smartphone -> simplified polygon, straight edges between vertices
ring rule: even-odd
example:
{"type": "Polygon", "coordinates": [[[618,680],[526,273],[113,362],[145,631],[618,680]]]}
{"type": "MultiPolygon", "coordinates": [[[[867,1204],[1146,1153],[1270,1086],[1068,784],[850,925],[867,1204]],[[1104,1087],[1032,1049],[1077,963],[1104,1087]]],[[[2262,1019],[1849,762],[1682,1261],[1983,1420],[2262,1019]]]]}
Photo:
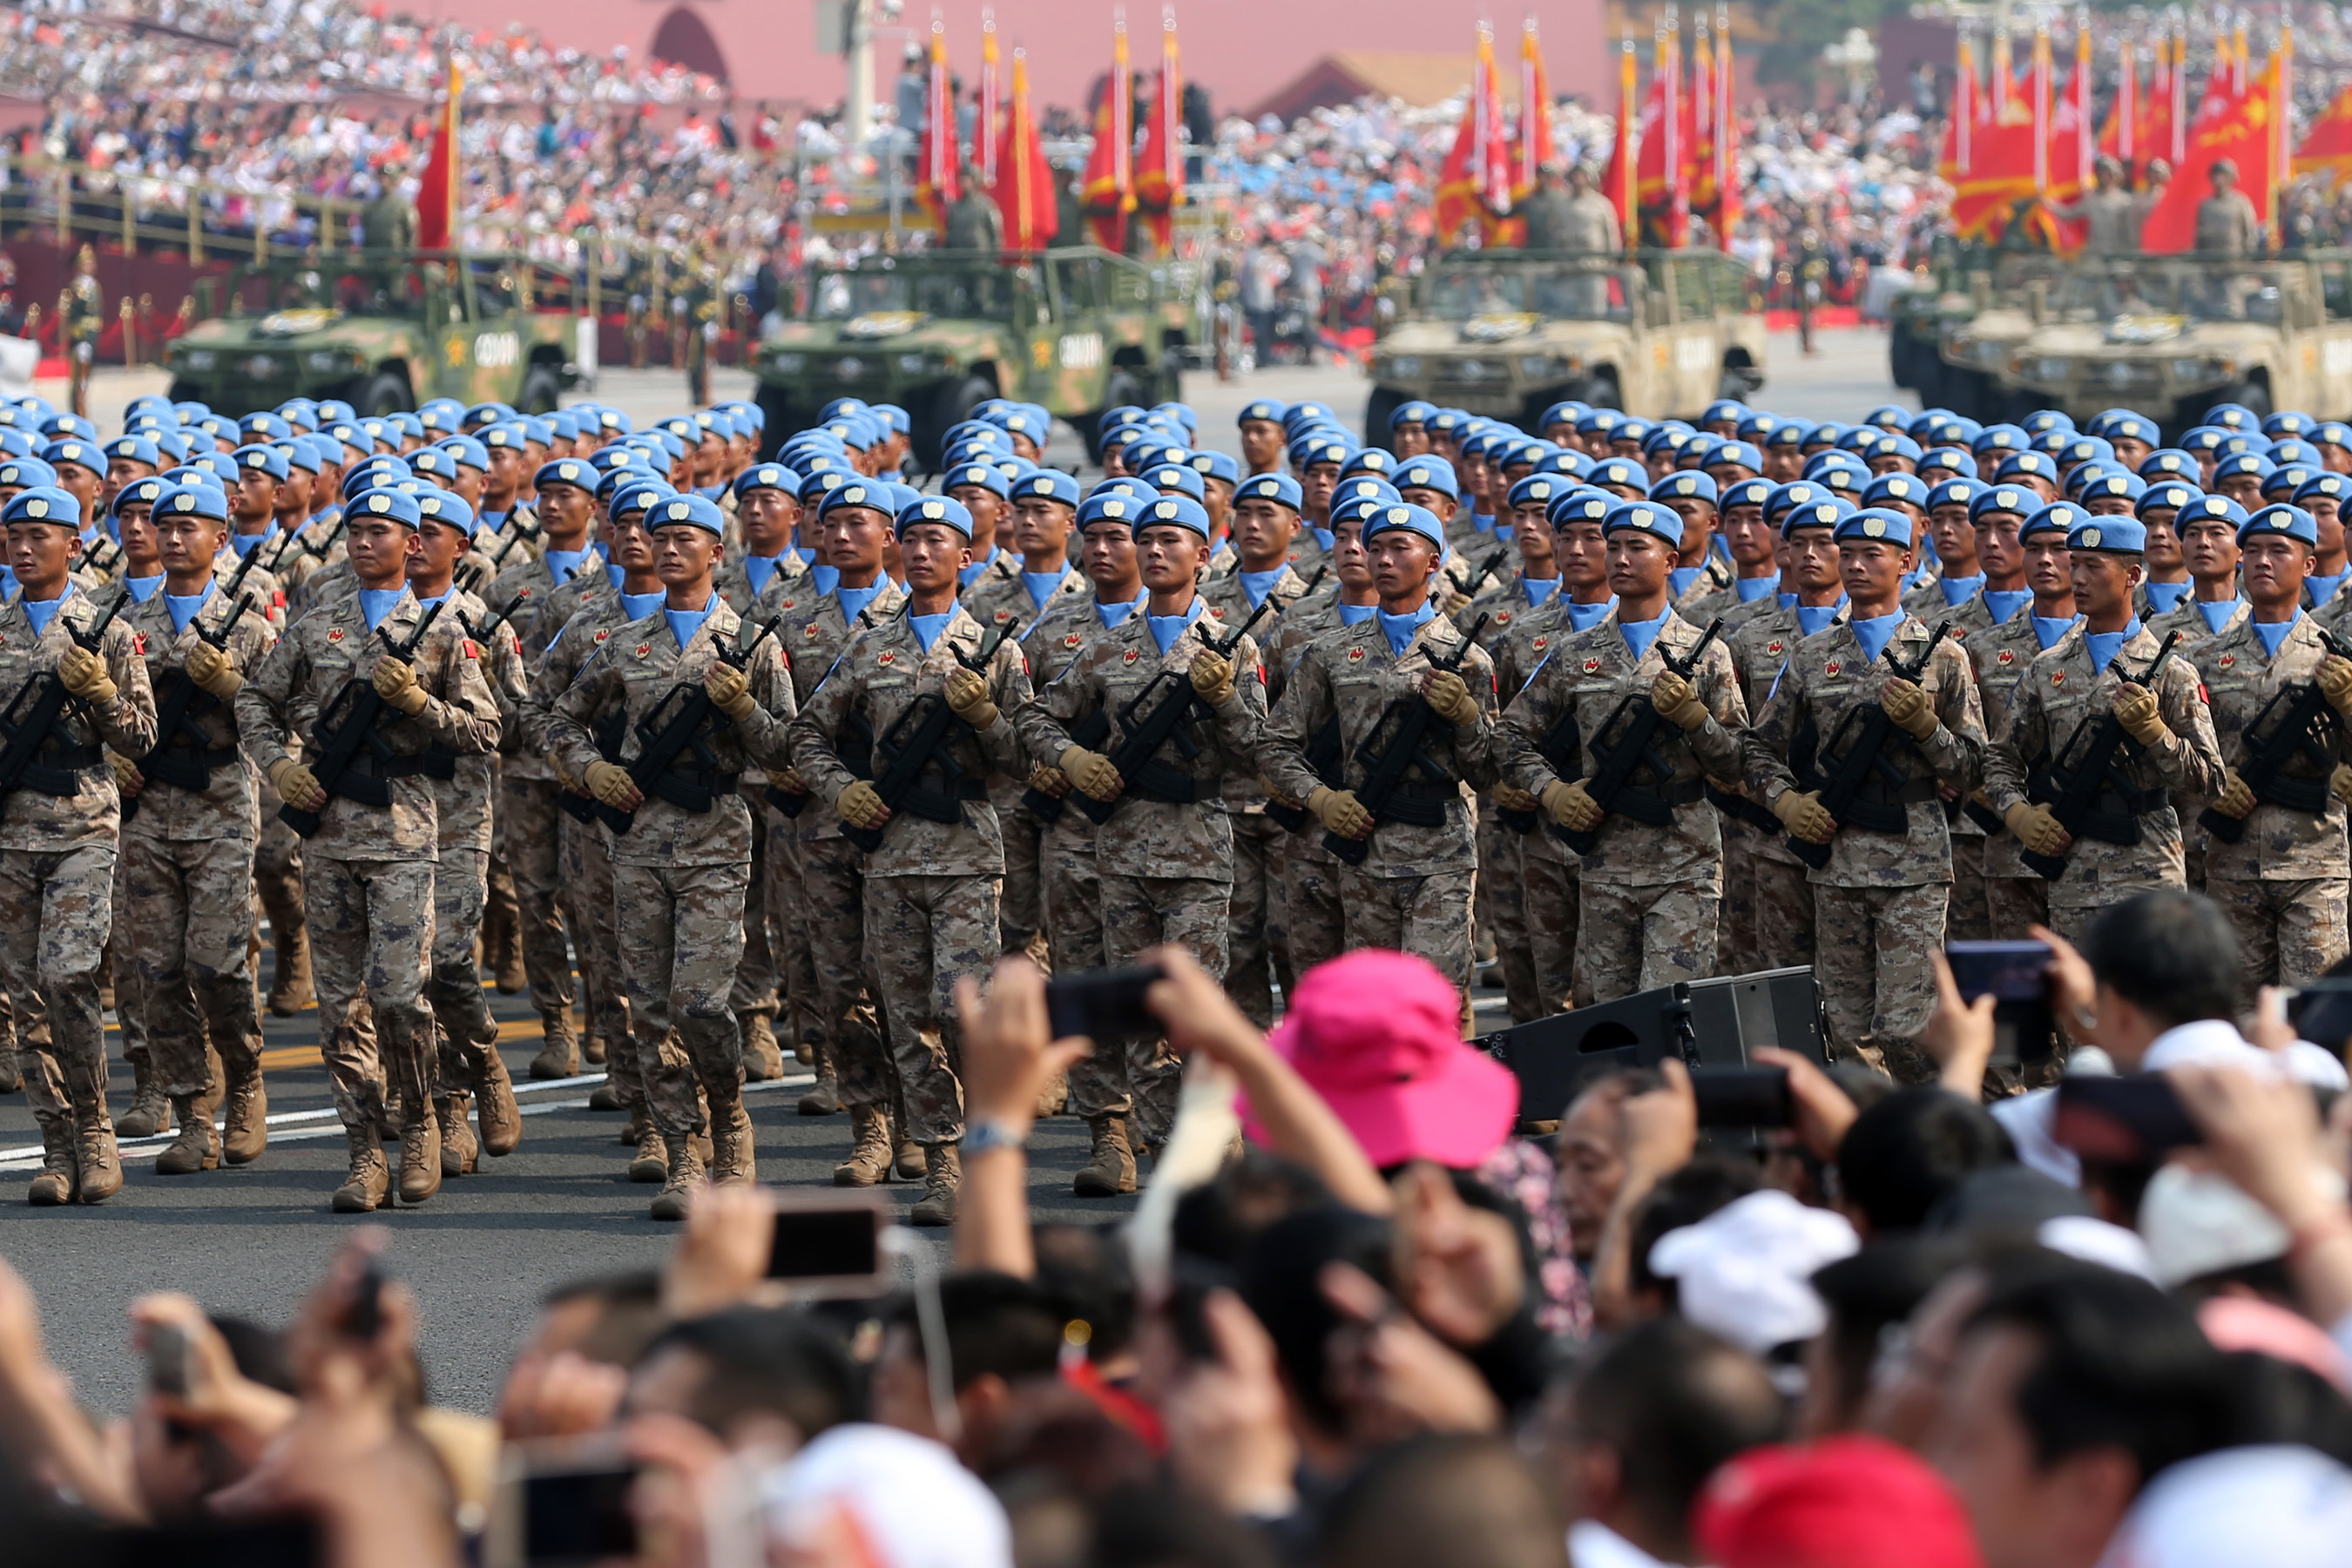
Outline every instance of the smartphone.
{"type": "Polygon", "coordinates": [[[887,1200],[865,1192],[787,1192],[775,1193],[775,1213],[766,1279],[793,1282],[794,1296],[879,1296],[891,1289],[888,1260],[882,1245],[882,1231],[889,1222],[887,1200]]]}
{"type": "Polygon", "coordinates": [[[2287,995],[2286,1015],[2300,1038],[2314,1042],[2334,1050],[2352,1036],[2352,980],[2318,979],[2287,995]]]}
{"type": "Polygon", "coordinates": [[[1107,968],[1050,978],[1045,991],[1051,1032],[1055,1038],[1084,1037],[1097,1041],[1154,1037],[1163,1032],[1163,1026],[1144,1003],[1149,988],[1166,975],[1158,965],[1107,968]]]}
{"type": "Polygon", "coordinates": [[[1700,1127],[1739,1128],[1773,1128],[1790,1125],[1793,1117],[1793,1102],[1788,1068],[1771,1066],[1745,1065],[1737,1067],[1695,1067],[1689,1069],[1700,1127]]]}
{"type": "Polygon", "coordinates": [[[155,1391],[179,1399],[187,1395],[190,1342],[186,1332],[174,1323],[150,1324],[145,1333],[145,1355],[148,1383],[155,1391]]]}
{"type": "Polygon", "coordinates": [[[482,1554],[486,1568],[588,1568],[600,1563],[626,1563],[638,1555],[639,1539],[629,1499],[639,1471],[612,1434],[600,1434],[593,1437],[509,1445],[502,1458],[499,1487],[482,1554]]]}
{"type": "Polygon", "coordinates": [[[2085,1159],[2112,1164],[2155,1165],[2175,1149],[2200,1144],[2203,1136],[2164,1074],[2150,1072],[2115,1077],[2073,1075],[2058,1080],[2053,1136],[2055,1142],[2085,1159]]]}
{"type": "Polygon", "coordinates": [[[343,1331],[353,1340],[367,1341],[374,1339],[381,1331],[383,1321],[382,1300],[386,1278],[378,1261],[371,1259],[355,1285],[352,1303],[343,1321],[343,1331]]]}
{"type": "Polygon", "coordinates": [[[1995,1045],[1991,1060],[2011,1064],[2038,1063],[2053,1056],[2056,1047],[2055,1019],[2050,1000],[2048,969],[2053,955],[2048,943],[2031,940],[1952,942],[1945,952],[1962,1000],[1969,1003],[1987,994],[1994,996],[1995,1045]]]}
{"type": "Polygon", "coordinates": [[[82,1568],[147,1568],[157,1563],[170,1563],[176,1568],[320,1568],[331,1560],[316,1521],[301,1519],[274,1519],[227,1523],[182,1524],[151,1528],[108,1530],[87,1538],[74,1560],[82,1568]]]}

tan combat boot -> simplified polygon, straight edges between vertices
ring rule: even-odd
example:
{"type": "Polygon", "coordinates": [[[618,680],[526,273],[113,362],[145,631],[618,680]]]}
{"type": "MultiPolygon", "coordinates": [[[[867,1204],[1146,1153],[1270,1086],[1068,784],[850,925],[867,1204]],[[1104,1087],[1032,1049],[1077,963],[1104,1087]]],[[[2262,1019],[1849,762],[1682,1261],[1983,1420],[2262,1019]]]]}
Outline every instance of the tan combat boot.
{"type": "Polygon", "coordinates": [[[650,1205],[649,1215],[656,1221],[674,1222],[685,1220],[697,1194],[708,1184],[705,1163],[694,1150],[693,1139],[680,1138],[670,1144],[664,1185],[650,1205]]]}
{"type": "Polygon", "coordinates": [[[79,1184],[75,1200],[89,1205],[105,1201],[121,1190],[123,1179],[115,1130],[103,1106],[89,1109],[77,1108],[74,1118],[75,1152],[79,1173],[79,1184]]]}
{"type": "Polygon", "coordinates": [[[666,1182],[668,1171],[667,1145],[661,1131],[647,1120],[640,1126],[634,1153],[628,1166],[628,1175],[631,1182],[644,1184],[666,1182]]]}
{"type": "Polygon", "coordinates": [[[839,1096],[837,1079],[828,1055],[820,1059],[816,1070],[815,1083],[797,1100],[797,1113],[805,1116],[820,1116],[835,1114],[843,1108],[839,1096]]]}
{"type": "Polygon", "coordinates": [[[888,1117],[878,1105],[851,1106],[855,1143],[847,1160],[834,1170],[833,1182],[837,1186],[870,1186],[887,1179],[893,1156],[888,1117]]]}
{"type": "Polygon", "coordinates": [[[951,1226],[957,1213],[957,1195],[961,1179],[960,1150],[956,1144],[924,1145],[926,1160],[924,1195],[911,1207],[910,1223],[922,1228],[951,1226]]]}
{"type": "Polygon", "coordinates": [[[79,1184],[79,1172],[73,1130],[69,1121],[61,1118],[55,1121],[44,1119],[39,1122],[44,1149],[44,1166],[27,1188],[27,1203],[34,1206],[60,1206],[74,1202],[79,1184]]]}
{"type": "Polygon", "coordinates": [[[145,1061],[133,1062],[134,1082],[131,1103],[115,1124],[118,1134],[122,1138],[143,1139],[168,1130],[172,1124],[172,1107],[150,1066],[145,1061]]]}
{"type": "Polygon", "coordinates": [[[404,1204],[420,1205],[437,1194],[442,1182],[441,1142],[431,1105],[416,1107],[402,1126],[398,1198],[404,1204]]]}
{"type": "Polygon", "coordinates": [[[481,1152],[496,1158],[509,1154],[519,1145],[521,1125],[509,1070],[494,1047],[485,1050],[470,1068],[481,1152]]]}
{"type": "Polygon", "coordinates": [[[388,1195],[389,1170],[376,1130],[372,1121],[345,1129],[350,1158],[350,1169],[345,1183],[335,1191],[330,1203],[333,1213],[369,1214],[383,1205],[388,1195]]]}
{"type": "Polygon", "coordinates": [[[280,928],[273,921],[275,962],[272,985],[267,1000],[268,1011],[278,1017],[292,1017],[310,1005],[314,999],[310,946],[305,927],[280,928]]]}
{"type": "Polygon", "coordinates": [[[226,1089],[226,1108],[222,1140],[222,1163],[233,1166],[249,1163],[260,1156],[267,1145],[268,1099],[263,1075],[257,1065],[243,1077],[231,1077],[226,1089]]]}
{"type": "Polygon", "coordinates": [[[1128,1140],[1126,1118],[1116,1114],[1089,1119],[1088,1125],[1093,1138],[1090,1162],[1076,1173],[1072,1184],[1075,1194],[1087,1197],[1106,1197],[1133,1194],[1137,1189],[1137,1165],[1128,1140]]]}
{"type": "Polygon", "coordinates": [[[173,1096],[173,1104],[180,1127],[179,1138],[158,1156],[154,1169],[159,1175],[183,1175],[216,1168],[220,1162],[221,1142],[212,1121],[219,1091],[212,1089],[199,1096],[173,1096]]]}
{"type": "Polygon", "coordinates": [[[608,1046],[602,1036],[591,1033],[583,1036],[581,1045],[582,1058],[584,1066],[605,1066],[609,1058],[608,1046]]]}
{"type": "Polygon", "coordinates": [[[542,1013],[543,1047],[529,1065],[528,1075],[533,1080],[553,1080],[577,1076],[580,1063],[579,1042],[569,1010],[542,1013]]]}
{"type": "Polygon", "coordinates": [[[478,1164],[478,1146],[468,1121],[469,1096],[459,1090],[435,1099],[435,1119],[439,1142],[440,1173],[446,1178],[471,1173],[478,1164]]]}
{"type": "Polygon", "coordinates": [[[741,1027],[744,1079],[748,1083],[775,1080],[783,1075],[782,1057],[770,1017],[763,1014],[753,1013],[744,1016],[741,1027]]]}
{"type": "Polygon", "coordinates": [[[751,1185],[756,1181],[755,1135],[747,1108],[740,1097],[712,1100],[711,1137],[713,1152],[709,1173],[713,1185],[751,1185]]]}

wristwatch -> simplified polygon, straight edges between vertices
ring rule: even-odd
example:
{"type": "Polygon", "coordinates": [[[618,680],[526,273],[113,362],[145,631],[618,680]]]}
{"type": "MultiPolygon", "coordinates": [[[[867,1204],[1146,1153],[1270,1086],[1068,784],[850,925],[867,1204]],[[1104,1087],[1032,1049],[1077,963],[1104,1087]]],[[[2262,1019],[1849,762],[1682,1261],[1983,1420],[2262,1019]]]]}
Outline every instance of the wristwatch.
{"type": "Polygon", "coordinates": [[[1025,1137],[1017,1135],[1003,1122],[992,1119],[968,1122],[961,1142],[961,1155],[967,1160],[1001,1148],[1025,1151],[1025,1137]]]}

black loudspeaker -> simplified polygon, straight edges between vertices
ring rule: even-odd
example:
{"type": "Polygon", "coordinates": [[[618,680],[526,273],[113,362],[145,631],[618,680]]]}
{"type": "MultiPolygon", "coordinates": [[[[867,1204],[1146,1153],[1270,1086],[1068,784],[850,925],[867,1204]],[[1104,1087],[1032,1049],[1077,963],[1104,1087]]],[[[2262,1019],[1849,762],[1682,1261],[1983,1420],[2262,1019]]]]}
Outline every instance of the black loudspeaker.
{"type": "Polygon", "coordinates": [[[1795,1051],[1825,1067],[1828,1063],[1822,1008],[1813,971],[1808,966],[1682,983],[1558,1015],[1475,1039],[1474,1043],[1509,1068],[1519,1080],[1522,1124],[1557,1121],[1587,1081],[1616,1069],[1654,1066],[1672,1054],[1691,1066],[1744,1066],[1752,1047],[1774,1047],[1795,1051]]]}

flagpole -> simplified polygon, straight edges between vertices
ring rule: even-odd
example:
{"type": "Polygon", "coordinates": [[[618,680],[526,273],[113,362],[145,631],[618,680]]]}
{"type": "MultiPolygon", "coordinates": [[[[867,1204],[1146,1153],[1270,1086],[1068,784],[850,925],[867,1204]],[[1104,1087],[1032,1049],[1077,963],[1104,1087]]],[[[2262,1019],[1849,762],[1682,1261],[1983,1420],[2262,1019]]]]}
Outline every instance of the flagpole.
{"type": "Polygon", "coordinates": [[[1727,5],[1718,3],[1716,24],[1717,45],[1715,81],[1710,85],[1717,100],[1714,121],[1714,142],[1717,202],[1716,224],[1719,248],[1728,253],[1731,247],[1731,228],[1738,214],[1738,195],[1734,188],[1738,174],[1732,144],[1736,132],[1733,116],[1733,54],[1727,5]]]}
{"type": "Polygon", "coordinates": [[[992,8],[984,7],[982,14],[982,56],[978,124],[975,134],[975,158],[983,188],[993,190],[998,175],[996,125],[1000,108],[998,84],[999,52],[997,32],[992,8]]]}
{"type": "Polygon", "coordinates": [[[1623,36],[1621,51],[1621,96],[1618,132],[1621,185],[1620,194],[1621,239],[1629,254],[1636,247],[1638,237],[1638,143],[1634,115],[1638,71],[1634,42],[1630,27],[1623,36]]]}
{"type": "Polygon", "coordinates": [[[2119,85],[2118,152],[2126,174],[2126,184],[2135,163],[2135,118],[2137,86],[2136,57],[2133,42],[2127,36],[2118,38],[2120,80],[2119,85]]]}
{"type": "Polygon", "coordinates": [[[2049,155],[2048,138],[2051,126],[2051,79],[2052,58],[2050,35],[2046,22],[2036,25],[2032,69],[2032,108],[2034,145],[2034,181],[2037,196],[2046,193],[2049,182],[2049,155]]]}
{"type": "Polygon", "coordinates": [[[1957,118],[1954,137],[1956,172],[1965,175],[1972,167],[1972,126],[1978,86],[1972,37],[1969,31],[1962,27],[1958,40],[1958,67],[1953,109],[1957,118]]]}

